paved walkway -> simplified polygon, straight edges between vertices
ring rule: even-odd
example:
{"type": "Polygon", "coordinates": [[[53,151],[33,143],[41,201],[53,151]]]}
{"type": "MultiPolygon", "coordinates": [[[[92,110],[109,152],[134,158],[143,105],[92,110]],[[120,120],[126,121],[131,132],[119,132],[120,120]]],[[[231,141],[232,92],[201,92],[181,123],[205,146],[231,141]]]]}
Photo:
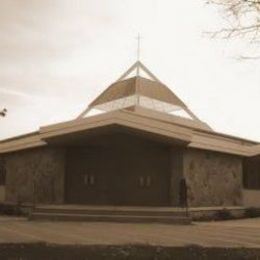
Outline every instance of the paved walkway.
{"type": "Polygon", "coordinates": [[[136,244],[134,243],[167,246],[198,245],[208,247],[255,247],[260,248],[260,218],[252,219],[227,221],[206,223],[207,222],[197,223],[189,226],[154,224],[92,223],[70,222],[30,222],[23,218],[0,217],[0,243],[6,243],[33,242],[44,241],[49,243],[64,244],[112,245],[131,244],[136,244]]]}

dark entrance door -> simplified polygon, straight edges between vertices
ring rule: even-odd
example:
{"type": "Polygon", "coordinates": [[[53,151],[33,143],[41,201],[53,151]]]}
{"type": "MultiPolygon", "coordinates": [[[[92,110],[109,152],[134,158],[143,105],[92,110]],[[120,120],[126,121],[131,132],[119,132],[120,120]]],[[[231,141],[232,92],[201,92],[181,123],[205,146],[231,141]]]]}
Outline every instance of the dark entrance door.
{"type": "Polygon", "coordinates": [[[125,154],[126,158],[122,162],[121,168],[124,169],[125,189],[127,192],[126,201],[130,204],[136,205],[165,206],[169,205],[170,176],[170,163],[169,152],[167,148],[161,147],[154,147],[141,147],[137,150],[127,150],[125,154]]]}
{"type": "Polygon", "coordinates": [[[158,206],[164,206],[169,205],[170,166],[169,152],[168,147],[139,144],[129,141],[127,145],[111,145],[103,147],[87,148],[77,148],[69,149],[67,157],[66,188],[66,197],[67,203],[71,203],[101,205],[135,205],[158,206]]]}

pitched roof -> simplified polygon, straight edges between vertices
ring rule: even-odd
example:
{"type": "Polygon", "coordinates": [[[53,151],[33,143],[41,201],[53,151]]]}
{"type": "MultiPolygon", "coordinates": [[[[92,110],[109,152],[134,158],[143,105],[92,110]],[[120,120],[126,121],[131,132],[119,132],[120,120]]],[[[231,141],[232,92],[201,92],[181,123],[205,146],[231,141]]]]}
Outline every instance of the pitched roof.
{"type": "Polygon", "coordinates": [[[164,84],[151,72],[139,61],[137,61],[114,83],[107,88],[93,101],[89,105],[80,115],[79,118],[84,118],[91,109],[96,108],[107,111],[126,108],[132,106],[141,106],[148,107],[155,110],[159,107],[166,112],[177,111],[183,110],[185,114],[193,120],[201,121],[175,93],[164,84]],[[140,76],[140,70],[144,71],[144,73],[148,75],[149,79],[140,76]],[[129,78],[127,78],[131,73],[136,71],[136,76],[129,78]]]}
{"type": "Polygon", "coordinates": [[[83,135],[84,137],[89,136],[93,133],[98,133],[98,130],[103,129],[107,130],[111,127],[123,129],[127,131],[131,131],[148,136],[165,140],[170,143],[181,143],[188,147],[215,151],[245,156],[252,156],[260,154],[260,144],[255,142],[215,132],[205,123],[198,119],[189,109],[182,100],[177,97],[169,88],[162,83],[141,63],[137,62],[116,82],[111,85],[89,105],[88,109],[95,108],[114,101],[134,96],[139,103],[130,105],[98,115],[87,117],[83,116],[89,111],[85,110],[78,119],[49,126],[41,127],[39,131],[18,137],[0,141],[0,154],[49,145],[55,140],[66,140],[76,138],[83,135]],[[167,104],[181,108],[190,115],[192,119],[183,118],[159,111],[150,109],[144,106],[140,106],[142,97],[148,98],[167,104]],[[140,67],[146,72],[151,79],[142,78],[139,74],[140,67]],[[137,69],[137,75],[131,78],[125,79],[133,69],[137,69]]]}
{"type": "Polygon", "coordinates": [[[183,101],[179,98],[165,85],[160,82],[154,81],[138,76],[131,78],[121,81],[116,82],[111,85],[102,93],[91,103],[90,103],[89,107],[93,107],[102,104],[115,100],[126,97],[134,95],[139,95],[148,97],[177,106],[185,108],[186,106],[183,101]]]}

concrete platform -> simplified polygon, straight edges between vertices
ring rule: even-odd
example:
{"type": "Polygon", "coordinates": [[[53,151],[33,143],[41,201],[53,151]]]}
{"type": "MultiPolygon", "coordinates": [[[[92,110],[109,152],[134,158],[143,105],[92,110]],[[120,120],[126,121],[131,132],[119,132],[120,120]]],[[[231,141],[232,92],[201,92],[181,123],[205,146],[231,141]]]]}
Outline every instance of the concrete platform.
{"type": "MultiPolygon", "coordinates": [[[[84,214],[93,215],[119,215],[126,216],[124,215],[145,216],[162,216],[187,217],[187,214],[194,221],[200,220],[218,219],[218,215],[224,210],[229,212],[232,218],[244,218],[246,210],[246,208],[241,206],[209,207],[203,207],[189,208],[188,211],[184,208],[176,207],[151,207],[129,206],[100,206],[76,205],[63,204],[61,205],[38,205],[34,211],[31,219],[41,218],[47,220],[47,214],[51,213],[49,220],[50,219],[55,220],[54,213],[59,214],[68,214],[72,213],[80,215],[84,214]]],[[[66,216],[60,215],[60,221],[63,217],[63,220],[70,219],[66,216]]],[[[122,216],[122,222],[128,222],[123,220],[124,219],[122,216]]],[[[82,216],[78,216],[79,219],[83,217],[82,216]]],[[[147,220],[148,223],[152,221],[147,220]]],[[[27,207],[31,209],[31,206],[27,207]]]]}
{"type": "Polygon", "coordinates": [[[160,207],[143,207],[109,206],[96,206],[74,205],[44,205],[42,206],[38,206],[34,208],[29,216],[29,220],[39,220],[62,221],[68,221],[105,222],[132,223],[153,223],[176,224],[191,224],[191,218],[187,214],[185,210],[180,208],[160,207]]]}

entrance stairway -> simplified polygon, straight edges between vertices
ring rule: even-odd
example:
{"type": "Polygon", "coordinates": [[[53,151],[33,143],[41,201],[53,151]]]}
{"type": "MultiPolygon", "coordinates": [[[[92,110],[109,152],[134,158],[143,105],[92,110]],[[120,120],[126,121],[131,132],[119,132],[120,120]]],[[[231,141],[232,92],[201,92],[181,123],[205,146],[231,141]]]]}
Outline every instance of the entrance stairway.
{"type": "Polygon", "coordinates": [[[59,221],[68,221],[103,222],[137,223],[153,223],[176,224],[191,224],[191,218],[187,216],[186,211],[180,208],[160,207],[136,207],[114,206],[93,206],[71,205],[45,205],[35,207],[31,212],[29,216],[29,220],[59,221]]]}

